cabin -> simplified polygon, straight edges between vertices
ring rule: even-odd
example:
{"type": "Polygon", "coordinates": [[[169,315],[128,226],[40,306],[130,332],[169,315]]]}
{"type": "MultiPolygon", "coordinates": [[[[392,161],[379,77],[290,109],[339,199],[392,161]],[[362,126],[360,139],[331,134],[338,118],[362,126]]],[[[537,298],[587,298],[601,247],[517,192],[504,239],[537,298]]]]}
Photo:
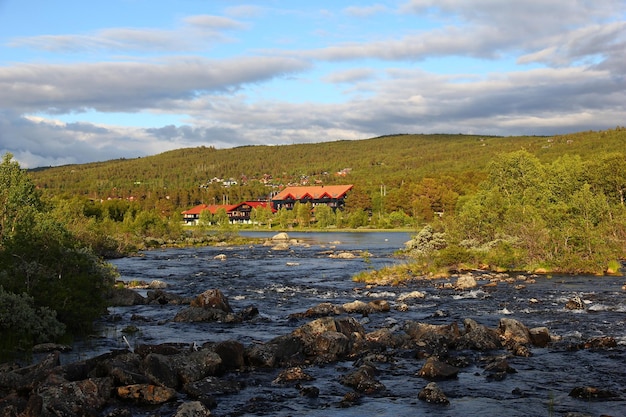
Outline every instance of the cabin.
{"type": "Polygon", "coordinates": [[[200,219],[200,216],[203,211],[207,210],[213,215],[217,213],[220,209],[224,209],[229,218],[229,223],[249,223],[251,218],[251,213],[254,208],[264,207],[271,208],[271,204],[266,201],[247,201],[238,204],[216,205],[218,204],[212,205],[201,204],[182,212],[183,216],[183,220],[186,225],[197,225],[200,219]]]}
{"type": "Polygon", "coordinates": [[[312,208],[318,205],[327,205],[335,211],[337,209],[343,209],[347,195],[354,185],[323,185],[321,186],[299,186],[287,187],[272,198],[272,205],[274,210],[277,211],[283,208],[291,211],[297,201],[303,204],[311,203],[312,208]]]}

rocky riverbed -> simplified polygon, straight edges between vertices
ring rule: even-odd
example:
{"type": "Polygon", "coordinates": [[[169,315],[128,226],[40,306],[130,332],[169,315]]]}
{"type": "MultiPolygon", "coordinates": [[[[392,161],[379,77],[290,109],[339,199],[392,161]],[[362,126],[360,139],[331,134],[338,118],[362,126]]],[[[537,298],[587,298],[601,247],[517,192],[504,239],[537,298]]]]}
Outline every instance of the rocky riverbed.
{"type": "Polygon", "coordinates": [[[101,323],[103,335],[63,353],[63,346],[45,346],[32,365],[4,364],[0,369],[0,416],[156,416],[331,415],[540,416],[621,416],[626,408],[626,342],[623,280],[619,277],[544,277],[474,273],[439,281],[415,281],[400,287],[364,287],[349,281],[352,272],[393,262],[391,247],[382,239],[378,242],[351,244],[291,243],[288,250],[267,247],[181,249],[146,253],[143,258],[120,260],[118,266],[128,287],[117,292],[110,313],[101,323]],[[355,257],[332,257],[339,253],[354,253],[355,257]],[[368,258],[359,256],[360,250],[368,250],[368,258]]]}

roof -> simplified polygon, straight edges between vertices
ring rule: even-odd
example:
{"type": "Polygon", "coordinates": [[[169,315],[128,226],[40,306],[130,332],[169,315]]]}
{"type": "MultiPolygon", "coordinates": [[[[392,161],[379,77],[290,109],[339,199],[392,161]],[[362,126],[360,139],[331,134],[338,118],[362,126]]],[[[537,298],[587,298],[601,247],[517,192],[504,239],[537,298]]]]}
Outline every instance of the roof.
{"type": "Polygon", "coordinates": [[[311,199],[332,198],[340,198],[353,188],[353,185],[327,185],[323,186],[305,186],[287,187],[274,197],[271,200],[285,200],[289,199],[298,200],[309,198],[311,199]]]}

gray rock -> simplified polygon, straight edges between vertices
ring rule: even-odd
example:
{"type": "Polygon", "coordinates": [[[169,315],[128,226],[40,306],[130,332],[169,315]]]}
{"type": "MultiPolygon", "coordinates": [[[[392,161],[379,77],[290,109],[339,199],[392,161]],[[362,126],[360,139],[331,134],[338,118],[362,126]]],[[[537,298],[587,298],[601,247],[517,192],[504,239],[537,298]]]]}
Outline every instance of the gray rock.
{"type": "Polygon", "coordinates": [[[418,397],[419,399],[428,403],[448,405],[450,403],[444,393],[440,388],[435,382],[431,382],[419,392],[418,397]]]}

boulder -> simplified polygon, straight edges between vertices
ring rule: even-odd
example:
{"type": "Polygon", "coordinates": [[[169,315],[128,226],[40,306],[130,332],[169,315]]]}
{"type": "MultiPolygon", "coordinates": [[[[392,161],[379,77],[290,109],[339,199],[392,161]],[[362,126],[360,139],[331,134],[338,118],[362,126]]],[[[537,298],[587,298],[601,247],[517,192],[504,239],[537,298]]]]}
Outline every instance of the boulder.
{"type": "Polygon", "coordinates": [[[282,232],[275,235],[271,238],[274,241],[287,241],[291,238],[289,236],[286,232],[282,232]]]}
{"type": "Polygon", "coordinates": [[[45,383],[37,389],[35,394],[29,398],[29,406],[35,406],[26,414],[46,417],[67,416],[78,415],[85,416],[98,415],[99,411],[104,407],[110,397],[110,393],[112,389],[112,382],[110,378],[91,378],[80,381],[68,382],[61,379],[52,378],[50,383],[45,383]]]}
{"type": "Polygon", "coordinates": [[[310,381],[315,379],[312,376],[303,371],[302,367],[292,367],[282,371],[273,381],[274,384],[284,384],[303,381],[310,381]]]}
{"type": "Polygon", "coordinates": [[[512,343],[526,346],[531,345],[531,336],[528,328],[518,320],[507,318],[501,318],[499,322],[498,331],[505,342],[505,344],[510,344],[512,343]]]}
{"type": "Polygon", "coordinates": [[[418,399],[433,404],[439,404],[448,405],[449,401],[439,386],[434,382],[430,382],[420,391],[418,395],[418,399]]]}
{"type": "Polygon", "coordinates": [[[383,391],[387,388],[376,379],[377,368],[370,365],[363,365],[341,378],[341,383],[352,388],[361,393],[368,394],[374,394],[383,391]]]}
{"type": "Polygon", "coordinates": [[[597,400],[610,399],[615,398],[620,396],[615,392],[611,391],[597,388],[597,387],[586,386],[584,387],[576,387],[570,391],[569,396],[586,400],[597,400]]]}
{"type": "Polygon", "coordinates": [[[202,402],[198,401],[189,401],[191,402],[186,402],[180,405],[172,417],[206,417],[211,415],[210,411],[202,402]]]}
{"type": "Polygon", "coordinates": [[[210,289],[199,295],[191,302],[191,307],[196,307],[218,309],[223,311],[227,313],[232,313],[233,311],[229,304],[227,299],[222,292],[218,289],[210,289]]]}
{"type": "Polygon", "coordinates": [[[227,313],[220,309],[199,307],[187,307],[176,314],[172,321],[177,322],[193,323],[196,322],[210,322],[214,321],[229,322],[235,321],[235,316],[227,313]]]}
{"type": "Polygon", "coordinates": [[[425,298],[425,293],[418,291],[413,291],[409,293],[402,294],[398,296],[397,301],[401,303],[408,301],[408,300],[421,299],[425,298]]]}
{"type": "Polygon", "coordinates": [[[565,308],[571,310],[585,310],[585,304],[583,300],[582,300],[580,296],[574,296],[566,303],[565,308]]]}
{"type": "Polygon", "coordinates": [[[136,384],[138,385],[133,385],[117,387],[116,393],[118,397],[124,400],[131,400],[139,404],[150,405],[162,404],[171,401],[176,398],[176,391],[172,388],[146,384],[136,384]]]}
{"type": "Polygon", "coordinates": [[[546,347],[552,340],[548,327],[537,327],[535,328],[529,329],[530,338],[533,345],[542,348],[546,347]]]}
{"type": "Polygon", "coordinates": [[[141,305],[146,304],[146,299],[134,290],[126,288],[113,288],[109,293],[107,297],[108,305],[113,307],[118,306],[126,306],[141,305]]]}
{"type": "Polygon", "coordinates": [[[283,251],[291,249],[288,242],[279,242],[279,243],[273,246],[272,247],[271,249],[275,251],[283,251]]]}
{"type": "Polygon", "coordinates": [[[148,291],[146,295],[146,299],[145,303],[151,305],[181,305],[189,302],[183,297],[179,295],[166,292],[161,289],[157,289],[153,291],[148,291]]]}
{"type": "Polygon", "coordinates": [[[482,351],[501,349],[502,345],[498,332],[478,323],[472,319],[464,319],[464,333],[458,340],[457,345],[457,349],[468,349],[482,351]]]}
{"type": "Polygon", "coordinates": [[[289,316],[291,318],[309,318],[329,316],[333,315],[337,315],[345,313],[345,310],[341,307],[328,302],[324,302],[317,305],[308,309],[304,312],[300,313],[294,313],[289,316]]]}
{"type": "Polygon", "coordinates": [[[255,344],[247,348],[245,352],[246,362],[252,366],[268,367],[285,366],[289,366],[295,363],[299,363],[303,361],[302,350],[303,352],[303,342],[299,337],[292,335],[285,335],[277,337],[266,343],[255,344]]]}
{"type": "Polygon", "coordinates": [[[460,370],[460,369],[456,367],[440,361],[435,357],[430,357],[418,372],[417,375],[423,378],[430,380],[439,380],[452,379],[456,378],[460,370]]]}
{"type": "Polygon", "coordinates": [[[148,284],[148,288],[151,289],[163,289],[167,288],[168,284],[163,281],[159,280],[153,280],[148,284]]]}
{"type": "Polygon", "coordinates": [[[454,286],[455,289],[460,290],[466,290],[476,288],[478,284],[476,280],[473,275],[467,274],[466,275],[462,275],[458,277],[456,282],[454,286]]]}
{"type": "Polygon", "coordinates": [[[448,345],[454,345],[460,336],[459,328],[456,322],[448,325],[435,325],[424,323],[410,321],[405,324],[405,331],[413,341],[419,344],[429,340],[439,340],[444,342],[448,345]]]}
{"type": "Polygon", "coordinates": [[[234,340],[228,340],[217,343],[213,348],[213,350],[221,359],[222,369],[226,371],[243,369],[245,365],[245,349],[242,343],[234,340]]]}

